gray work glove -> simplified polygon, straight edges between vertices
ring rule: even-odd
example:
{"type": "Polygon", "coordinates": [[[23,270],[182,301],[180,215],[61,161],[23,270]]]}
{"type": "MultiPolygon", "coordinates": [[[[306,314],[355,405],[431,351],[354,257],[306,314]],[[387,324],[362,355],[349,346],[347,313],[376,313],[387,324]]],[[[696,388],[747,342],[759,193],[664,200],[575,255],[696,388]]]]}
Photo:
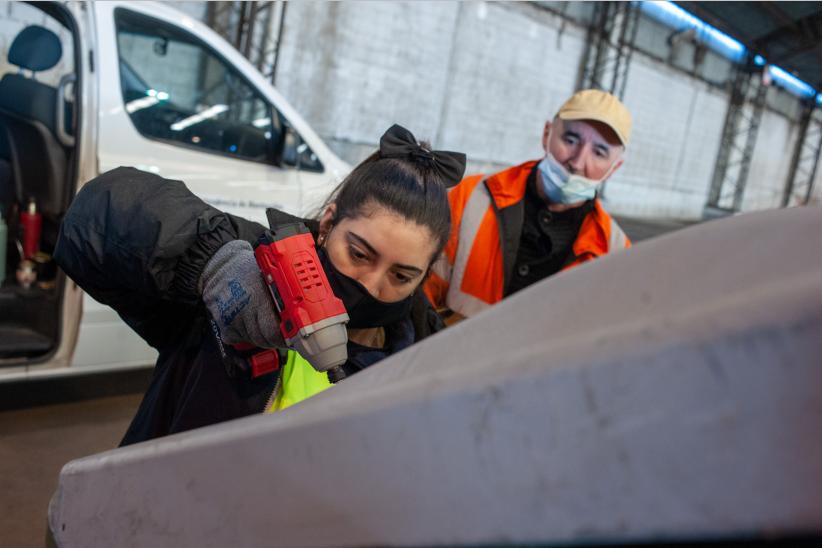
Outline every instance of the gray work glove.
{"type": "Polygon", "coordinates": [[[212,318],[217,322],[223,342],[229,344],[245,342],[263,348],[283,348],[285,344],[279,328],[279,320],[272,297],[264,282],[251,246],[247,241],[236,240],[225,244],[213,255],[204,268],[200,281],[203,300],[212,318]]]}

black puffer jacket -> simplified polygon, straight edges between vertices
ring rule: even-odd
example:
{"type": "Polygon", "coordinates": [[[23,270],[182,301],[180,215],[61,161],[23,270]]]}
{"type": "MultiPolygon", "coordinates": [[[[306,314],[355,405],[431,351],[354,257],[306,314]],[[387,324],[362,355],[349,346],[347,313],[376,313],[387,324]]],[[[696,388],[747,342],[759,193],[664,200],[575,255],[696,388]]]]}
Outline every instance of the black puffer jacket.
{"type": "MultiPolygon", "coordinates": [[[[229,241],[243,239],[254,245],[265,227],[219,211],[193,195],[182,182],[169,180],[131,168],[117,168],[91,181],[79,192],[64,219],[55,251],[55,259],[70,277],[95,299],[114,308],[126,323],[159,352],[152,382],[123,440],[124,445],[260,412],[274,389],[276,374],[265,375],[253,380],[242,375],[228,376],[208,325],[208,317],[198,290],[198,280],[205,265],[216,250],[229,241]]],[[[411,318],[414,330],[414,340],[419,340],[442,328],[442,323],[421,291],[417,291],[411,318]]],[[[293,216],[277,211],[278,220],[285,222],[297,220],[293,216]]],[[[316,231],[316,223],[308,221],[309,227],[316,231]]]]}

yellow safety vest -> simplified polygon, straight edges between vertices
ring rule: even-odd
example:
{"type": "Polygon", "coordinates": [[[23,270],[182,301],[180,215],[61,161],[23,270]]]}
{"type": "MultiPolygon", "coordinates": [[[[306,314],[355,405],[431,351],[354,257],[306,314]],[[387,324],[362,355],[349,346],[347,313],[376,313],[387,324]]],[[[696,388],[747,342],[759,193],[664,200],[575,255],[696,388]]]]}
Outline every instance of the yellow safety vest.
{"type": "Polygon", "coordinates": [[[287,354],[287,359],[275,388],[276,393],[272,404],[265,413],[271,413],[291,406],[329,388],[331,384],[326,373],[317,372],[297,351],[289,350],[287,354]]]}

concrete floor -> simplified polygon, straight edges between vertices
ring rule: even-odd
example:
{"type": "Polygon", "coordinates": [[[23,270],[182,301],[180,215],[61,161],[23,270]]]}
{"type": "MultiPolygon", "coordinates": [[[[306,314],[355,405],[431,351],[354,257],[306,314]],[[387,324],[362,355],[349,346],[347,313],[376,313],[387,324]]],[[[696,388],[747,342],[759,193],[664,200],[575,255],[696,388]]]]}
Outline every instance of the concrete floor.
{"type": "Polygon", "coordinates": [[[122,437],[142,397],[141,393],[56,405],[48,405],[0,413],[0,546],[12,548],[43,547],[45,542],[46,516],[48,504],[62,466],[70,460],[116,447],[122,437]]]}
{"type": "MultiPolygon", "coordinates": [[[[0,547],[44,547],[47,508],[62,466],[70,460],[116,447],[134,414],[141,399],[141,394],[106,397],[56,405],[44,405],[0,412],[0,547]]],[[[684,227],[689,223],[672,221],[617,219],[634,243],[657,235],[684,227]]],[[[32,405],[40,402],[40,393],[20,396],[33,398],[32,405]]],[[[129,387],[141,385],[138,378],[128,380],[129,387]]],[[[89,395],[78,393],[79,398],[89,395]]]]}

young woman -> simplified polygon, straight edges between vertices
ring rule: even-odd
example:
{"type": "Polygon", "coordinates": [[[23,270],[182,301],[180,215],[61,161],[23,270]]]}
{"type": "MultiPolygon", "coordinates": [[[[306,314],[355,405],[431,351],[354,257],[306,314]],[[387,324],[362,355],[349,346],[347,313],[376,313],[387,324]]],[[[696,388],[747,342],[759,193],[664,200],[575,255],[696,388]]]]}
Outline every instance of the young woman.
{"type": "MultiPolygon", "coordinates": [[[[190,193],[183,184],[130,168],[118,168],[88,183],[76,197],[63,222],[55,253],[59,265],[92,297],[114,308],[128,324],[159,352],[152,382],[123,440],[124,445],[256,413],[283,408],[330,386],[325,375],[317,373],[292,350],[280,372],[255,377],[226,369],[208,319],[215,318],[224,343],[249,342],[260,348],[279,348],[284,346],[268,289],[264,285],[252,249],[265,227],[216,210],[190,193]]],[[[355,168],[336,191],[318,221],[304,220],[316,238],[320,259],[336,294],[343,300],[349,315],[348,360],[342,367],[349,376],[441,329],[441,323],[419,287],[449,236],[450,222],[446,188],[459,182],[465,169],[465,155],[432,150],[396,124],[383,135],[379,150],[355,168]]],[[[273,212],[274,225],[302,220],[282,212],[273,212]]]]}

